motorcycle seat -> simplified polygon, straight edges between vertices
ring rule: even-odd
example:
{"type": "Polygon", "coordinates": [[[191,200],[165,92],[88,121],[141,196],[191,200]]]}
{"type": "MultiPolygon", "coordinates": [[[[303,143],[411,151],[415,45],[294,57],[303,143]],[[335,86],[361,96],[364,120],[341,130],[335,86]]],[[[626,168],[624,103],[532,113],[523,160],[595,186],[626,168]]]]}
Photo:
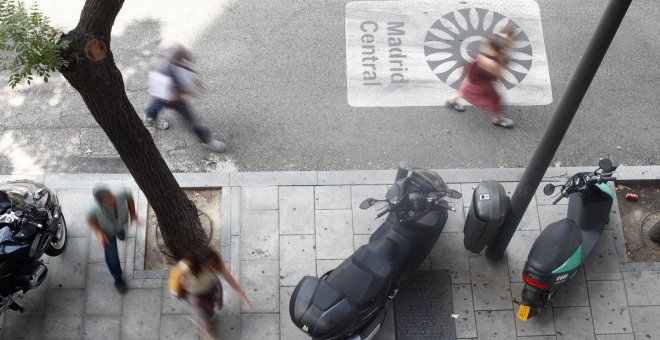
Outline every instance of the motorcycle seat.
{"type": "Polygon", "coordinates": [[[2,280],[12,275],[16,269],[17,265],[14,261],[10,261],[0,260],[0,280],[2,280]]]}
{"type": "Polygon", "coordinates": [[[392,263],[396,258],[398,248],[395,242],[388,238],[384,238],[358,248],[353,257],[353,263],[364,270],[376,276],[384,279],[391,275],[393,270],[392,263]]]}
{"type": "Polygon", "coordinates": [[[565,218],[549,225],[544,229],[534,243],[530,251],[527,262],[530,267],[543,274],[550,273],[568,260],[582,242],[582,235],[579,226],[572,220],[565,218]]]}
{"type": "Polygon", "coordinates": [[[383,238],[362,246],[355,252],[353,256],[342,263],[334,270],[330,274],[328,278],[328,283],[342,292],[353,302],[359,306],[363,306],[369,302],[386,287],[395,271],[395,264],[397,260],[398,246],[394,241],[387,237],[383,238]]]}

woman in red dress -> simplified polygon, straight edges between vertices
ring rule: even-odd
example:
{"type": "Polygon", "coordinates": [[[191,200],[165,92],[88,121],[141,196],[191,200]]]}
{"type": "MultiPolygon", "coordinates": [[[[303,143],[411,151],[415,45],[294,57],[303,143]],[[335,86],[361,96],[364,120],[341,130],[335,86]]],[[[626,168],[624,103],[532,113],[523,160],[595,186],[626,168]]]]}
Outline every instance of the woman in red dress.
{"type": "Polygon", "coordinates": [[[501,112],[501,98],[495,89],[494,84],[500,76],[506,61],[505,56],[506,51],[510,46],[511,40],[501,35],[495,35],[487,39],[482,46],[479,53],[472,64],[467,67],[467,73],[464,82],[457,93],[447,101],[447,105],[458,111],[463,111],[464,109],[457,101],[461,96],[470,103],[479,108],[490,113],[494,124],[499,126],[508,128],[513,127],[513,121],[503,116],[501,112]]]}

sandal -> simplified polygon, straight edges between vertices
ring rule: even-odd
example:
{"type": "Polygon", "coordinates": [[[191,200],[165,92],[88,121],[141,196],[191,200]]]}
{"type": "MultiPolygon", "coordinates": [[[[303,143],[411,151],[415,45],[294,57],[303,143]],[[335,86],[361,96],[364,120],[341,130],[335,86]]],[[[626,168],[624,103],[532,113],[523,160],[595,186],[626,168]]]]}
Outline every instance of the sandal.
{"type": "Polygon", "coordinates": [[[457,102],[452,102],[449,100],[447,100],[444,105],[452,108],[456,111],[459,112],[461,112],[465,111],[465,106],[457,102]]]}
{"type": "Polygon", "coordinates": [[[493,124],[503,127],[508,128],[512,128],[514,124],[514,123],[511,119],[507,118],[502,118],[500,119],[495,119],[493,120],[493,124]]]}

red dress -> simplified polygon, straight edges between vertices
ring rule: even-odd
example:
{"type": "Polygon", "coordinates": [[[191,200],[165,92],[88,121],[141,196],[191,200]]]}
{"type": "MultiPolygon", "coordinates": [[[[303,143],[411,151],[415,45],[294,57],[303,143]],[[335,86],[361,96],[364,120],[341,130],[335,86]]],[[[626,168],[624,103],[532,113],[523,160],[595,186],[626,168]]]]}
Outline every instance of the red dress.
{"type": "Polygon", "coordinates": [[[468,66],[466,78],[460,90],[464,99],[473,105],[487,112],[498,114],[501,112],[500,97],[495,88],[494,83],[497,79],[496,77],[480,67],[477,60],[468,66]]]}

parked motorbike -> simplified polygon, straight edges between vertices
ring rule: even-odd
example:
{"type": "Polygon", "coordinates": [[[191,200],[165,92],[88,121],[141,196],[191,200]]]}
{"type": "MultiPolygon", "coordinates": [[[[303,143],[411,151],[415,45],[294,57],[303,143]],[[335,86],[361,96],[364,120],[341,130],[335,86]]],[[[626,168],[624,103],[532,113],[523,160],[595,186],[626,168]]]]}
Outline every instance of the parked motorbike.
{"type": "Polygon", "coordinates": [[[0,185],[0,315],[8,309],[22,312],[23,308],[16,302],[17,298],[42,284],[47,276],[47,268],[40,258],[44,253],[50,256],[57,256],[64,251],[67,239],[66,223],[56,195],[42,184],[26,180],[6,182],[0,185]]]}
{"type": "Polygon", "coordinates": [[[360,247],[336,268],[319,277],[305,276],[293,291],[289,306],[290,317],[295,325],[314,339],[342,339],[361,340],[372,339],[385,319],[391,302],[396,296],[402,276],[407,272],[414,271],[430,253],[445,225],[448,215],[447,210],[455,211],[444,198],[462,198],[460,193],[447,187],[443,180],[436,172],[418,168],[410,169],[403,161],[399,166],[394,185],[388,191],[384,200],[368,198],[361,203],[360,208],[366,209],[379,202],[385,202],[386,206],[375,218],[389,214],[385,221],[369,238],[369,243],[360,247]]]}
{"type": "MultiPolygon", "coordinates": [[[[556,290],[567,283],[583,265],[594,248],[609,220],[609,216],[613,202],[614,193],[605,183],[617,179],[611,176],[618,166],[617,162],[604,159],[599,162],[599,168],[592,173],[586,172],[576,174],[561,186],[561,192],[552,204],[555,204],[567,196],[569,200],[567,217],[547,226],[533,244],[524,267],[522,276],[525,283],[521,294],[522,300],[519,304],[517,317],[523,321],[540,314],[543,307],[550,303],[556,290]]],[[[544,187],[544,193],[547,197],[553,194],[556,186],[549,184],[544,187]]]]}

